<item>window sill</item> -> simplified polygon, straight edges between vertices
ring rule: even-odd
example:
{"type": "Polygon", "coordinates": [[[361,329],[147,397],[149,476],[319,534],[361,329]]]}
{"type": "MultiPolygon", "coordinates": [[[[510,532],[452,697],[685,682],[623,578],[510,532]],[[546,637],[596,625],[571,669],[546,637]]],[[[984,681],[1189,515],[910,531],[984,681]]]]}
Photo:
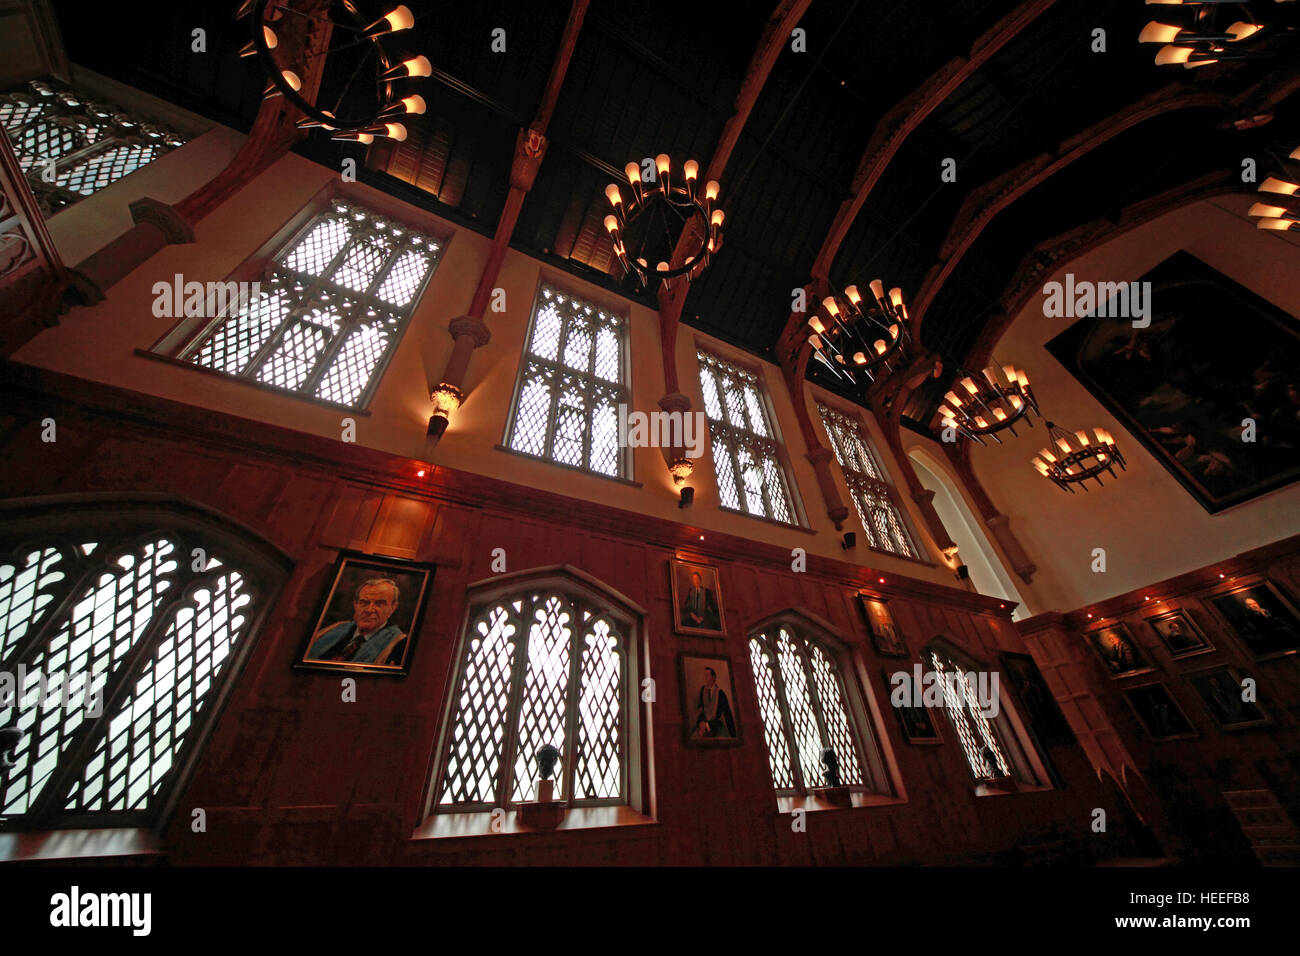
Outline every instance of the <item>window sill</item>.
{"type": "Polygon", "coordinates": [[[27,863],[49,861],[101,860],[111,858],[119,861],[129,857],[156,857],[162,854],[161,844],[155,832],[146,828],[99,828],[0,833],[0,863],[27,863]]]}
{"type": "Polygon", "coordinates": [[[980,797],[991,797],[1052,791],[1052,787],[1020,782],[1013,782],[1006,784],[1000,784],[978,783],[975,788],[975,796],[980,797]]]}
{"type": "Polygon", "coordinates": [[[535,828],[522,823],[516,810],[507,811],[498,829],[492,829],[493,815],[490,811],[433,814],[413,832],[411,839],[417,841],[422,840],[491,837],[513,834],[535,834],[581,830],[616,829],[625,827],[660,826],[659,822],[624,805],[570,808],[557,828],[551,829],[535,828]]]}
{"type": "Polygon", "coordinates": [[[187,369],[225,381],[251,387],[260,391],[308,403],[355,416],[370,416],[370,411],[365,408],[355,408],[271,385],[251,379],[216,370],[171,356],[137,348],[133,352],[138,356],[176,367],[187,369]]]}
{"type": "Polygon", "coordinates": [[[801,524],[789,523],[759,515],[755,515],[742,510],[719,505],[719,510],[725,513],[737,515],[753,520],[762,522],[783,529],[815,535],[816,531],[801,524]]]}
{"type": "Polygon", "coordinates": [[[813,795],[799,795],[777,796],[778,814],[787,815],[799,810],[809,812],[856,809],[904,804],[906,801],[895,796],[866,792],[852,792],[852,805],[848,807],[833,803],[813,795]]]}
{"type": "Polygon", "coordinates": [[[866,550],[879,555],[913,563],[925,567],[936,567],[935,562],[894,552],[868,545],[866,550]]]}
{"type": "Polygon", "coordinates": [[[531,461],[564,469],[574,473],[623,484],[636,488],[642,488],[643,484],[633,479],[605,474],[570,465],[547,458],[518,451],[497,443],[493,449],[501,452],[531,461]]]}

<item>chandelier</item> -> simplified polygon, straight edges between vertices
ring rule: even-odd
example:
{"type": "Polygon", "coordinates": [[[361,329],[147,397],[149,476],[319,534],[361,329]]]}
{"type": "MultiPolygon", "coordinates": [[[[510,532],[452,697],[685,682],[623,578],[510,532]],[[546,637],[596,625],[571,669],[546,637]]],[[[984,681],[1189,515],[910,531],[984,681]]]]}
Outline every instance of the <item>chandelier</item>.
{"type": "MultiPolygon", "coordinates": [[[[1181,65],[1186,69],[1209,65],[1224,60],[1239,60],[1259,58],[1270,54],[1257,48],[1255,44],[1276,31],[1249,10],[1250,4],[1225,0],[1146,0],[1147,5],[1156,5],[1167,8],[1159,14],[1160,19],[1149,22],[1140,33],[1138,42],[1161,44],[1154,61],[1158,65],[1181,65]]],[[[1274,3],[1292,3],[1296,0],[1274,0],[1274,3]]]]}
{"type": "Polygon", "coordinates": [[[604,192],[614,211],[603,219],[615,252],[625,272],[634,272],[643,288],[653,278],[666,283],[684,275],[689,283],[701,274],[722,245],[724,212],[715,206],[720,187],[716,181],[708,180],[701,195],[698,189],[699,164],[693,159],[684,163],[680,179],[673,178],[669,155],[660,153],[654,160],[654,175],[643,180],[641,164],[629,162],[625,168],[630,197],[625,197],[618,184],[610,183],[604,192]],[[693,232],[693,241],[680,265],[673,267],[669,261],[689,229],[693,232]],[[656,265],[650,266],[649,258],[660,258],[656,265]],[[635,254],[628,252],[628,245],[636,246],[635,254]]]}
{"type": "Polygon", "coordinates": [[[1033,423],[1027,416],[1030,411],[1039,415],[1038,406],[1024,371],[1009,365],[1002,366],[1002,380],[996,366],[992,365],[983,371],[980,378],[959,369],[957,375],[964,375],[944,397],[946,403],[939,407],[942,425],[957,429],[962,435],[984,445],[983,435],[989,435],[1001,445],[997,432],[1008,430],[1014,436],[1016,423],[1022,420],[1031,427],[1033,423]]]}
{"type": "Polygon", "coordinates": [[[1248,211],[1249,216],[1258,217],[1257,228],[1261,229],[1283,231],[1293,230],[1300,231],[1300,165],[1300,146],[1288,156],[1289,163],[1282,165],[1291,167],[1283,174],[1268,176],[1258,187],[1259,193],[1265,194],[1260,201],[1253,204],[1248,211]]]}
{"type": "Polygon", "coordinates": [[[1089,437],[1085,429],[1072,434],[1049,421],[1047,425],[1054,452],[1045,447],[1031,460],[1034,468],[1062,488],[1073,493],[1073,484],[1079,484],[1088,490],[1083,483],[1094,478],[1100,487],[1102,472],[1116,478],[1112,466],[1117,465],[1125,471],[1126,463],[1109,432],[1101,428],[1094,428],[1095,440],[1089,437]]]}
{"type": "Polygon", "coordinates": [[[293,8],[291,0],[245,0],[234,15],[236,19],[250,16],[252,40],[240,50],[241,57],[257,56],[270,76],[263,98],[283,95],[307,116],[296,124],[301,128],[322,128],[332,133],[332,139],[370,144],[378,135],[401,141],[407,137],[406,125],[396,120],[407,114],[423,114],[427,108],[423,97],[413,94],[402,95],[395,84],[405,80],[430,76],[433,68],[424,55],[400,59],[385,48],[385,39],[414,25],[414,16],[408,6],[399,5],[373,23],[361,14],[353,0],[328,0],[323,12],[304,12],[293,8]],[[337,99],[332,109],[322,109],[302,95],[301,66],[278,59],[284,52],[274,26],[288,16],[331,23],[331,45],[336,35],[343,41],[318,55],[337,55],[338,73],[349,77],[337,91],[337,99]]]}
{"type": "Polygon", "coordinates": [[[813,332],[807,337],[816,357],[838,377],[843,376],[855,383],[854,372],[862,373],[870,384],[883,371],[890,372],[910,341],[909,318],[900,288],[892,288],[886,297],[882,281],[876,278],[868,285],[874,303],[865,303],[856,286],[848,286],[841,296],[828,296],[821,302],[825,320],[816,311],[807,321],[813,332]]]}

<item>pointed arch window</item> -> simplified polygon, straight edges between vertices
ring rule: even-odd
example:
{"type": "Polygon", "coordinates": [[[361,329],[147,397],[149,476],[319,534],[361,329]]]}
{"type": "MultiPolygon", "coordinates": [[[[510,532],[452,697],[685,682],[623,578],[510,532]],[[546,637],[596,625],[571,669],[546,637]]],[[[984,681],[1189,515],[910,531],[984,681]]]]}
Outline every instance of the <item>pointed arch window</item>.
{"type": "Polygon", "coordinates": [[[967,658],[942,641],[935,641],[924,650],[923,657],[938,676],[943,698],[943,710],[961,745],[966,762],[976,783],[1014,789],[1018,783],[1032,787],[1049,786],[1051,777],[1045,765],[1008,714],[1006,698],[1001,694],[1000,686],[992,683],[990,671],[967,658]],[[998,692],[995,699],[990,699],[994,690],[998,692]]]}
{"type": "Polygon", "coordinates": [[[748,644],[773,781],[778,795],[806,794],[809,789],[828,785],[821,754],[828,748],[835,752],[841,784],[860,790],[889,793],[887,778],[854,681],[845,679],[845,656],[827,640],[819,639],[790,622],[778,621],[752,634],[748,644]]]}
{"type": "Polygon", "coordinates": [[[0,561],[0,671],[9,679],[0,686],[0,727],[15,731],[8,768],[0,767],[0,828],[146,825],[157,822],[176,791],[244,657],[255,630],[284,571],[238,543],[229,533],[183,521],[152,506],[141,512],[116,504],[111,515],[60,503],[60,518],[8,513],[9,526],[0,561]]]}
{"type": "Polygon", "coordinates": [[[630,802],[629,753],[636,748],[636,715],[630,695],[635,671],[635,626],[632,620],[592,594],[549,577],[532,586],[521,585],[472,605],[462,644],[456,684],[434,790],[434,811],[469,811],[511,807],[537,798],[537,750],[548,743],[561,751],[554,796],[576,807],[621,804],[630,802]]]}
{"type": "Polygon", "coordinates": [[[276,253],[257,289],[244,291],[236,282],[212,284],[221,295],[208,305],[219,316],[182,348],[179,357],[195,365],[347,409],[365,408],[442,253],[442,241],[412,231],[357,204],[337,199],[276,253]]]}

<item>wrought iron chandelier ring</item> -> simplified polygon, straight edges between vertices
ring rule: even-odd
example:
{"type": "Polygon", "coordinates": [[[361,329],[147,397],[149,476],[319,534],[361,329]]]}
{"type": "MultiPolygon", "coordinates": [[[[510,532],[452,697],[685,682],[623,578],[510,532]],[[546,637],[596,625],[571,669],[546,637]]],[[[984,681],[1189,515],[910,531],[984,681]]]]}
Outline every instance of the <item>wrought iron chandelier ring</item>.
{"type": "Polygon", "coordinates": [[[882,281],[877,278],[868,285],[875,305],[866,304],[856,286],[847,286],[841,296],[830,295],[823,299],[820,310],[809,317],[808,324],[813,331],[808,338],[816,357],[838,375],[845,374],[854,383],[853,371],[859,371],[874,383],[874,372],[883,367],[888,370],[893,362],[907,347],[911,339],[909,316],[899,288],[892,288],[886,297],[882,281]]]}
{"type": "MultiPolygon", "coordinates": [[[[375,107],[363,117],[340,116],[309,101],[301,92],[302,80],[293,69],[280,63],[274,53],[281,43],[272,25],[288,14],[320,19],[316,15],[300,13],[288,5],[289,0],[254,0],[242,4],[235,18],[251,15],[251,42],[240,51],[243,56],[256,55],[267,72],[270,84],[266,95],[279,94],[292,102],[307,118],[298,122],[299,127],[319,127],[336,133],[334,138],[370,142],[376,134],[400,140],[406,138],[405,126],[391,121],[409,113],[424,113],[424,98],[414,95],[397,100],[394,82],[405,77],[420,77],[431,75],[431,67],[426,57],[415,57],[399,62],[385,48],[382,38],[413,25],[414,17],[406,5],[399,5],[379,20],[369,23],[352,0],[334,0],[330,11],[340,10],[345,23],[332,19],[333,26],[356,34],[357,39],[342,46],[325,50],[316,55],[325,56],[353,47],[367,46],[374,59],[375,107]]],[[[362,59],[340,94],[340,103],[352,91],[352,83],[366,60],[362,59]]]]}
{"type": "Polygon", "coordinates": [[[643,286],[654,278],[665,282],[685,275],[692,280],[702,273],[722,245],[725,214],[715,204],[719,190],[717,181],[708,181],[702,193],[698,190],[698,163],[691,159],[684,164],[681,182],[674,181],[669,158],[665,153],[655,157],[656,175],[651,186],[642,179],[640,165],[631,161],[625,168],[630,198],[625,198],[619,184],[607,185],[605,193],[614,211],[605,217],[604,223],[620,262],[626,270],[635,272],[643,286]],[[663,260],[653,266],[642,256],[631,256],[626,247],[628,227],[665,206],[677,213],[683,222],[677,239],[691,231],[697,238],[693,249],[677,267],[663,260]]]}
{"type": "Polygon", "coordinates": [[[1033,422],[1027,417],[1030,413],[1039,414],[1038,406],[1024,371],[1007,364],[1001,368],[1006,384],[999,380],[997,365],[989,365],[979,377],[959,368],[959,378],[945,395],[939,410],[942,426],[955,428],[964,435],[981,444],[986,434],[1001,444],[1001,438],[996,434],[1007,429],[1015,436],[1015,425],[1023,421],[1032,428],[1033,422]]]}
{"type": "Polygon", "coordinates": [[[1126,461],[1109,432],[1100,428],[1093,428],[1096,440],[1090,439],[1085,431],[1079,431],[1073,436],[1049,420],[1047,424],[1053,443],[1059,451],[1053,452],[1047,448],[1041,449],[1031,462],[1038,472],[1073,494],[1073,484],[1079,484],[1087,490],[1085,482],[1091,478],[1102,486],[1101,475],[1106,473],[1115,478],[1114,466],[1118,465],[1121,470],[1126,470],[1126,461]],[[1072,437],[1079,447],[1070,445],[1072,437]]]}

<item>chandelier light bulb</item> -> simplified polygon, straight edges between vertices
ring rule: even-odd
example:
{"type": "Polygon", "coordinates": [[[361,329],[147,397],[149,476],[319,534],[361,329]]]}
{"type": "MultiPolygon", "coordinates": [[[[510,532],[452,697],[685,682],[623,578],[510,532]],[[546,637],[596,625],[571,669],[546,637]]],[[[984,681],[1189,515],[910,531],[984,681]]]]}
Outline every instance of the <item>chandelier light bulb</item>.
{"type": "Polygon", "coordinates": [[[399,142],[404,141],[407,137],[407,131],[405,126],[400,123],[390,123],[385,125],[385,136],[399,142]]]}
{"type": "Polygon", "coordinates": [[[1182,30],[1180,26],[1151,21],[1145,26],[1139,36],[1139,42],[1146,43],[1157,43],[1168,44],[1174,41],[1182,30]]]}
{"type": "Polygon", "coordinates": [[[1190,47],[1167,45],[1159,50],[1154,61],[1156,65],[1167,65],[1188,64],[1192,51],[1190,47]]]}
{"type": "Polygon", "coordinates": [[[892,305],[896,308],[901,308],[903,304],[903,301],[901,288],[895,287],[889,291],[889,298],[892,305]]]}
{"type": "Polygon", "coordinates": [[[278,38],[275,32],[269,27],[263,25],[263,37],[268,49],[275,49],[278,45],[278,38]]]}
{"type": "Polygon", "coordinates": [[[814,314],[808,319],[808,324],[816,332],[820,334],[825,332],[825,328],[819,317],[814,314]]]}
{"type": "Polygon", "coordinates": [[[839,307],[834,297],[827,297],[823,300],[822,305],[833,318],[838,317],[839,313],[839,307]]]}
{"type": "Polygon", "coordinates": [[[605,192],[606,197],[613,207],[618,208],[622,202],[621,192],[616,184],[611,184],[606,187],[605,192]]]}
{"type": "Polygon", "coordinates": [[[711,225],[719,227],[723,224],[724,216],[723,210],[716,209],[712,212],[711,219],[711,225]]]}
{"type": "Polygon", "coordinates": [[[1259,191],[1284,195],[1294,195],[1300,190],[1300,186],[1295,183],[1275,177],[1269,175],[1259,187],[1259,191]]]}
{"type": "Polygon", "coordinates": [[[845,296],[856,306],[860,304],[861,298],[859,291],[855,285],[850,285],[845,290],[845,296]]]}
{"type": "Polygon", "coordinates": [[[611,235],[616,233],[618,229],[618,221],[617,217],[611,214],[603,218],[604,226],[611,235]]]}
{"type": "Polygon", "coordinates": [[[1285,208],[1256,202],[1248,209],[1248,215],[1258,217],[1262,216],[1276,218],[1285,216],[1287,212],[1285,208]]]}
{"type": "Polygon", "coordinates": [[[819,351],[823,348],[823,344],[822,340],[818,334],[814,333],[809,335],[808,341],[815,350],[819,351]]]}
{"type": "Polygon", "coordinates": [[[1262,218],[1257,223],[1257,229],[1276,231],[1287,231],[1300,227],[1300,222],[1291,219],[1277,218],[1262,218]]]}
{"type": "Polygon", "coordinates": [[[640,166],[635,162],[629,162],[625,167],[625,174],[630,184],[634,185],[640,182],[640,166]]]}
{"type": "Polygon", "coordinates": [[[413,94],[402,99],[400,103],[404,106],[407,113],[417,115],[425,113],[427,108],[426,102],[421,96],[413,94]]]}
{"type": "Polygon", "coordinates": [[[285,82],[295,91],[301,90],[301,81],[297,74],[292,71],[284,70],[281,75],[285,82]]]}
{"type": "Polygon", "coordinates": [[[947,391],[944,397],[949,404],[960,409],[963,403],[962,399],[956,395],[955,391],[947,391]]]}
{"type": "Polygon", "coordinates": [[[878,339],[873,343],[873,347],[878,354],[882,355],[887,351],[888,347],[883,339],[878,339]]]}
{"type": "Polygon", "coordinates": [[[716,180],[710,180],[706,185],[705,196],[706,200],[711,202],[717,199],[720,186],[716,180]]]}
{"type": "Polygon", "coordinates": [[[882,280],[878,279],[874,279],[869,283],[869,287],[874,297],[879,301],[883,301],[884,297],[884,289],[882,280]]]}
{"type": "Polygon", "coordinates": [[[697,179],[698,173],[698,163],[692,159],[685,162],[684,167],[684,176],[687,181],[693,181],[697,179]]]}
{"type": "Polygon", "coordinates": [[[1054,463],[1056,462],[1056,458],[1054,454],[1046,448],[1041,448],[1038,454],[1041,458],[1048,462],[1054,463]]]}
{"type": "Polygon", "coordinates": [[[859,351],[854,354],[853,359],[856,364],[860,365],[864,365],[867,363],[867,359],[865,355],[862,351],[859,351]]]}
{"type": "Polygon", "coordinates": [[[1238,42],[1254,35],[1263,29],[1261,25],[1252,23],[1248,23],[1241,21],[1237,21],[1229,26],[1226,32],[1233,37],[1233,42],[1238,42]]]}
{"type": "Polygon", "coordinates": [[[668,174],[670,169],[670,159],[668,155],[662,153],[655,157],[656,168],[660,176],[664,176],[668,174]]]}
{"type": "Polygon", "coordinates": [[[978,387],[971,377],[967,377],[961,380],[960,384],[970,395],[975,396],[978,392],[978,387]]]}

